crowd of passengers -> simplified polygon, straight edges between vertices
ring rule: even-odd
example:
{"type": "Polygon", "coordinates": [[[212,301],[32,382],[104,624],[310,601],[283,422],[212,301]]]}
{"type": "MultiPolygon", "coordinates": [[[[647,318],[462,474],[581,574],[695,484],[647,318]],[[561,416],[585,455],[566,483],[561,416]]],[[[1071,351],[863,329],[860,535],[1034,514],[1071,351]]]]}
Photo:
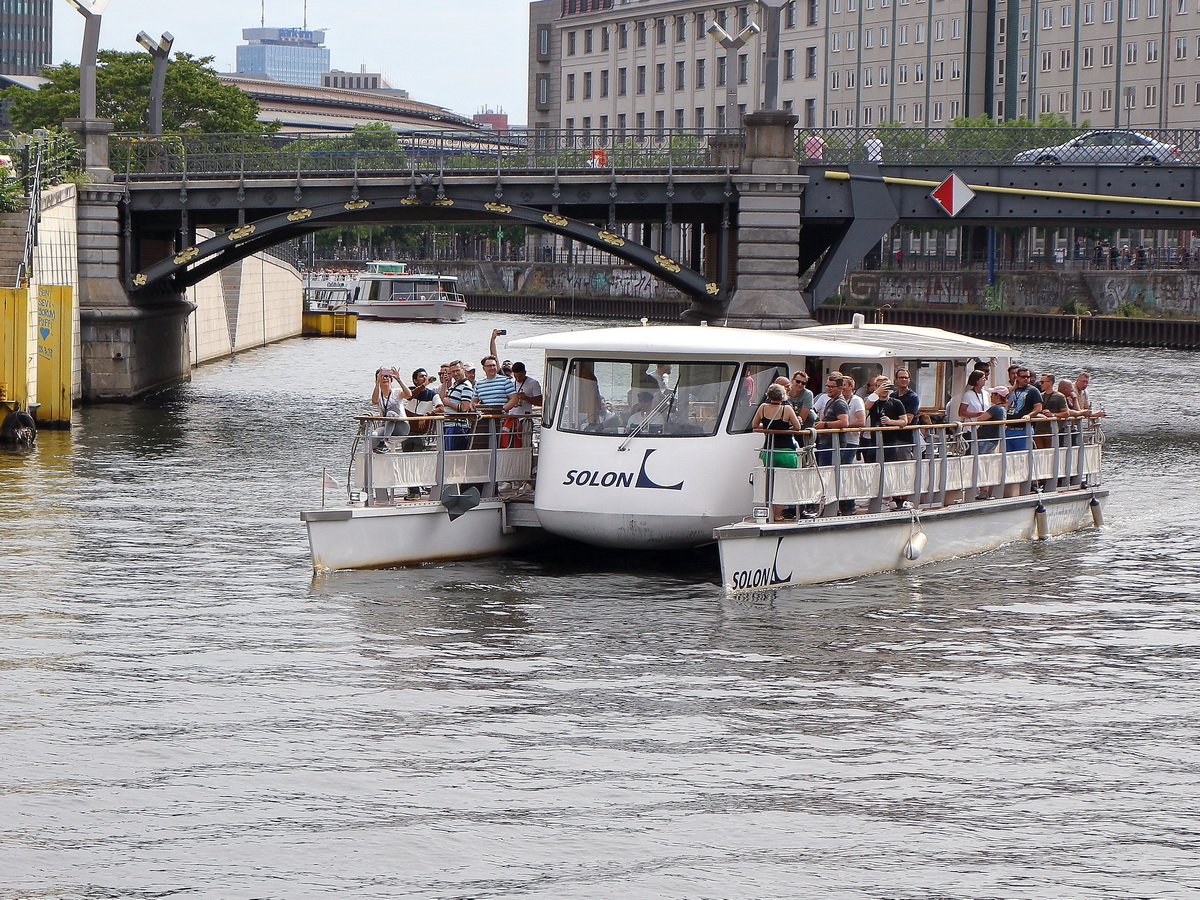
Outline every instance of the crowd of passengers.
{"type": "MultiPolygon", "coordinates": [[[[878,375],[860,388],[852,376],[834,373],[826,377],[823,395],[813,396],[805,371],[779,377],[766,391],[766,398],[753,416],[752,429],[765,435],[762,459],[765,466],[776,468],[797,468],[802,458],[798,439],[803,433],[815,434],[815,463],[819,466],[832,466],[836,452],[838,464],[875,463],[881,447],[884,461],[908,460],[932,452],[933,443],[919,426],[933,424],[912,387],[909,369],[897,367],[892,376],[878,375]]],[[[1031,430],[1035,447],[1042,448],[1071,442],[1070,421],[1105,416],[1103,408],[1093,406],[1088,392],[1090,373],[1082,372],[1074,379],[1057,379],[1053,373],[1034,374],[1027,366],[1010,365],[1007,384],[993,384],[989,361],[977,361],[960,398],[952,399],[945,409],[946,422],[961,423],[970,453],[985,454],[996,452],[1003,436],[1006,452],[1027,450],[1031,430]]],[[[839,500],[839,513],[852,515],[856,510],[855,500],[839,500]]],[[[975,499],[991,499],[991,487],[984,487],[975,499]]],[[[892,498],[899,509],[908,498],[892,498]]]]}
{"type": "Polygon", "coordinates": [[[401,438],[399,448],[403,453],[429,450],[436,424],[432,417],[444,417],[443,428],[446,450],[464,450],[471,446],[473,431],[486,439],[489,417],[505,416],[502,426],[510,430],[504,440],[504,446],[520,446],[523,429],[517,417],[530,415],[542,405],[542,388],[538,381],[528,376],[525,364],[521,361],[499,360],[496,351],[496,339],[505,331],[493,329],[488,354],[480,360],[481,378],[476,367],[458,359],[438,365],[436,381],[427,368],[419,367],[411,372],[411,382],[406,383],[398,367],[383,366],[377,369],[371,399],[377,416],[387,420],[372,431],[371,448],[374,453],[390,453],[389,438],[401,438]]]}

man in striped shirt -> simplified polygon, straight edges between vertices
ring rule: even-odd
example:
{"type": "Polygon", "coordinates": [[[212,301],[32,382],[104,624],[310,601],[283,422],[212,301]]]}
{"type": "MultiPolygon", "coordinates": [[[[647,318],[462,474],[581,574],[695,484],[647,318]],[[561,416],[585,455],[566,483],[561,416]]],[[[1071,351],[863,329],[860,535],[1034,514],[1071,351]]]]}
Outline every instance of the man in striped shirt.
{"type": "Polygon", "coordinates": [[[500,373],[498,359],[494,356],[486,356],[481,361],[484,377],[476,382],[475,389],[479,406],[484,407],[483,412],[498,412],[505,406],[516,390],[513,379],[500,373]]]}

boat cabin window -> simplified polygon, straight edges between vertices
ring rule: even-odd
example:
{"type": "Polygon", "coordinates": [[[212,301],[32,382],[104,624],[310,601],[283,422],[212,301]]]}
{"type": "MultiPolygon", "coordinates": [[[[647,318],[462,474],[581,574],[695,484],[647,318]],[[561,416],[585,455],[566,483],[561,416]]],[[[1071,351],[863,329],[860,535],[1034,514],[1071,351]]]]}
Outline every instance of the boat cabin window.
{"type": "Polygon", "coordinates": [[[767,388],[779,377],[789,377],[789,367],[784,363],[767,363],[755,362],[744,364],[735,397],[729,428],[729,433],[743,433],[749,431],[753,417],[758,408],[765,400],[767,388]]]}
{"type": "Polygon", "coordinates": [[[863,387],[876,377],[883,374],[883,365],[873,362],[847,362],[840,365],[839,370],[842,375],[847,375],[853,378],[857,389],[863,387]]]}
{"type": "Polygon", "coordinates": [[[543,383],[543,397],[542,420],[543,426],[549,426],[553,424],[555,410],[557,406],[560,389],[563,383],[567,360],[563,358],[547,358],[543,383]]]}
{"type": "Polygon", "coordinates": [[[563,399],[558,428],[563,431],[622,436],[640,428],[641,433],[671,436],[712,436],[716,431],[738,367],[733,363],[637,360],[573,359],[563,387],[563,399]]]}

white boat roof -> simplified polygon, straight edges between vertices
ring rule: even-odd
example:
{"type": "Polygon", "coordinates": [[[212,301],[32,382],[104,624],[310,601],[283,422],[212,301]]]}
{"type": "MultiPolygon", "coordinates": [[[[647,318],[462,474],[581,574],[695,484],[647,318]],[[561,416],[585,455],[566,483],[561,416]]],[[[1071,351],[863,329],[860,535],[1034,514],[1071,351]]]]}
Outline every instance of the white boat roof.
{"type": "Polygon", "coordinates": [[[712,357],[724,359],[797,357],[812,356],[866,359],[886,358],[892,355],[886,348],[867,344],[833,340],[829,337],[809,336],[809,331],[765,330],[677,325],[650,325],[591,329],[547,334],[510,340],[505,345],[506,350],[540,349],[551,352],[634,355],[642,359],[661,356],[701,358],[712,357]]]}
{"type": "Polygon", "coordinates": [[[1000,343],[966,336],[936,328],[877,324],[863,324],[857,327],[850,324],[811,327],[792,332],[840,341],[858,343],[887,348],[893,355],[908,359],[954,359],[1002,357],[1007,358],[1014,356],[1014,348],[1000,343]]]}

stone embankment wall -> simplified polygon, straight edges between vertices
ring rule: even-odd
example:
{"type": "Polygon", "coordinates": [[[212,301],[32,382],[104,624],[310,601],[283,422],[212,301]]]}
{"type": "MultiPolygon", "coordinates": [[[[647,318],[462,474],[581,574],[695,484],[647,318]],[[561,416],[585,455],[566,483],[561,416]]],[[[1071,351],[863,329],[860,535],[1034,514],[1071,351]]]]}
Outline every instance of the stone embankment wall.
{"type": "Polygon", "coordinates": [[[852,304],[897,308],[990,309],[1026,312],[1057,312],[1072,301],[1079,310],[1105,315],[1116,314],[1128,303],[1149,315],[1200,319],[1200,272],[1164,270],[1067,270],[1008,273],[996,273],[997,288],[989,299],[985,272],[854,272],[845,283],[845,300],[852,304]]]}
{"type": "Polygon", "coordinates": [[[230,266],[188,289],[187,298],[198,306],[188,320],[189,336],[193,366],[298,335],[302,332],[302,281],[297,271],[290,265],[274,257],[256,254],[230,266]]]}

